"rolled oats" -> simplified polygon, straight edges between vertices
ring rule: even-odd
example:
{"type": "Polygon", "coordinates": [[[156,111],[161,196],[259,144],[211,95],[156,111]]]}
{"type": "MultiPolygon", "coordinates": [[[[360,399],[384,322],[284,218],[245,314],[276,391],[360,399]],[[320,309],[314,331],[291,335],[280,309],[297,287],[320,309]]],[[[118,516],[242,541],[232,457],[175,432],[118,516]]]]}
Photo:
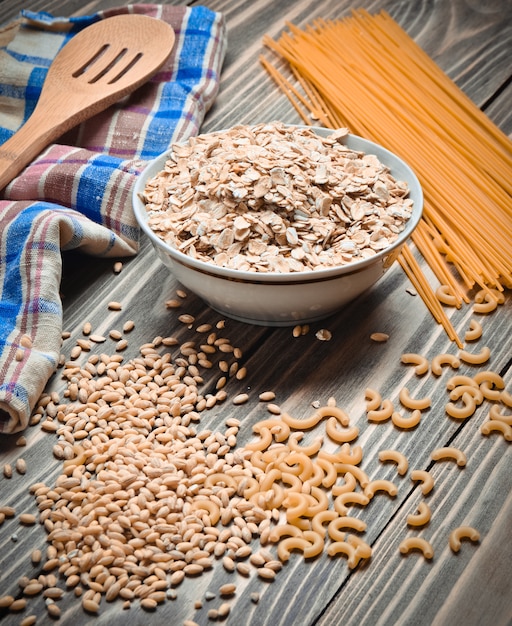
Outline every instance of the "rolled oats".
{"type": "Polygon", "coordinates": [[[239,125],[229,130],[190,138],[186,143],[175,144],[163,171],[147,183],[143,197],[148,214],[148,224],[161,239],[190,257],[229,268],[258,272],[302,272],[342,265],[373,255],[389,246],[403,229],[411,215],[412,205],[407,184],[394,179],[389,170],[376,156],[349,149],[343,142],[349,130],[341,129],[326,137],[319,136],[310,128],[289,126],[277,122],[252,126],[239,125]]]}

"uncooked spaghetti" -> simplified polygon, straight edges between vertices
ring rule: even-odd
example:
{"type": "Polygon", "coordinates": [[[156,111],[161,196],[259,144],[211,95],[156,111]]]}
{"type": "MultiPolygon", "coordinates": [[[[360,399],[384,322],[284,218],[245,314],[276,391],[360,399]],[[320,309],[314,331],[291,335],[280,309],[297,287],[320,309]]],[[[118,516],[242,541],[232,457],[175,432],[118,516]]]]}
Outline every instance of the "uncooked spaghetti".
{"type": "MultiPolygon", "coordinates": [[[[386,12],[373,15],[358,9],[349,17],[333,21],[317,20],[302,30],[290,23],[277,42],[266,36],[262,42],[288,65],[289,77],[262,57],[262,63],[291,101],[305,123],[315,120],[330,128],[346,126],[356,135],[361,135],[385,146],[409,163],[420,179],[425,195],[424,215],[411,239],[437,279],[453,297],[458,306],[469,301],[468,292],[475,288],[486,291],[490,299],[512,285],[512,142],[478,108],[386,12]]],[[[443,325],[449,337],[461,345],[449,318],[407,245],[399,256],[399,261],[437,321],[443,325]]]]}

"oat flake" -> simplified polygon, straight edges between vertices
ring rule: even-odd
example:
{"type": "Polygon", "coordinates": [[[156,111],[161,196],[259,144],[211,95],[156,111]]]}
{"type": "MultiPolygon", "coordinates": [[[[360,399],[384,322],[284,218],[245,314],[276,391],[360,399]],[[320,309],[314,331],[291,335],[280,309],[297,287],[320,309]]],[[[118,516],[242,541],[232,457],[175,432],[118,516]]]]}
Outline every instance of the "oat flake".
{"type": "Polygon", "coordinates": [[[239,125],[229,130],[190,138],[187,142],[175,144],[163,171],[147,183],[143,196],[148,214],[148,224],[159,237],[188,256],[224,267],[256,272],[302,272],[343,265],[358,259],[367,258],[388,247],[403,229],[411,215],[412,203],[406,182],[396,181],[376,156],[349,149],[342,143],[349,130],[341,128],[327,137],[320,137],[312,129],[289,126],[277,122],[252,126],[239,125]]]}

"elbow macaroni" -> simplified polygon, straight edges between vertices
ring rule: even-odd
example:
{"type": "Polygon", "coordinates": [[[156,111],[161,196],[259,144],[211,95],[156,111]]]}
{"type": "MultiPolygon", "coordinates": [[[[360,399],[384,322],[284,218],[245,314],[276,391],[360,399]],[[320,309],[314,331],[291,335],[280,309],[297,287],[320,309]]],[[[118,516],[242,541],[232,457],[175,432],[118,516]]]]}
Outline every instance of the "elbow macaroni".
{"type": "Polygon", "coordinates": [[[390,418],[393,412],[394,408],[392,403],[389,399],[385,399],[381,404],[381,408],[379,409],[369,410],[367,413],[367,419],[372,422],[381,422],[385,421],[390,418]]]}
{"type": "Polygon", "coordinates": [[[478,531],[472,527],[465,525],[457,528],[452,531],[449,536],[449,545],[453,552],[458,553],[461,547],[461,543],[463,539],[468,539],[473,542],[478,542],[480,539],[480,535],[478,531]]]}
{"type": "Polygon", "coordinates": [[[460,359],[454,355],[446,353],[436,355],[432,360],[431,367],[432,373],[437,376],[441,376],[442,372],[442,368],[444,365],[448,365],[457,370],[460,366],[460,359]]]}
{"type": "Polygon", "coordinates": [[[434,551],[432,545],[426,539],[419,537],[411,537],[407,538],[400,543],[399,549],[402,554],[408,554],[413,551],[420,551],[423,555],[425,559],[429,560],[434,557],[434,551]]]}
{"type": "Polygon", "coordinates": [[[383,450],[379,452],[379,461],[384,462],[391,461],[397,464],[397,470],[399,475],[406,475],[408,468],[408,461],[404,454],[396,450],[383,450]]]}
{"type": "Polygon", "coordinates": [[[370,482],[364,489],[364,494],[371,500],[378,491],[383,491],[392,497],[396,496],[398,492],[396,485],[390,481],[382,479],[377,479],[370,482]]]}
{"type": "MultiPolygon", "coordinates": [[[[333,398],[326,405],[317,409],[305,419],[296,419],[285,413],[260,421],[252,430],[260,437],[245,447],[256,474],[214,472],[204,478],[204,486],[210,489],[235,489],[238,495],[245,498],[268,515],[262,538],[276,544],[278,558],[283,562],[288,560],[294,551],[301,552],[304,558],[313,558],[325,551],[331,556],[346,555],[349,568],[355,568],[360,561],[372,557],[372,547],[356,534],[366,532],[367,522],[349,514],[350,507],[356,505],[365,508],[379,491],[393,498],[398,494],[398,486],[392,481],[371,477],[359,466],[364,456],[362,446],[351,443],[359,436],[359,429],[350,423],[348,415],[336,406],[333,398]],[[315,438],[303,443],[304,431],[321,426],[322,430],[315,438]]],[[[469,417],[484,400],[494,401],[487,420],[482,427],[482,434],[501,433],[505,440],[512,441],[512,416],[501,414],[500,407],[512,405],[512,397],[506,392],[503,378],[489,369],[473,375],[454,374],[446,385],[450,400],[445,406],[448,415],[461,419],[469,417]]],[[[431,407],[431,396],[413,398],[405,385],[398,392],[398,400],[411,415],[402,415],[394,409],[392,400],[382,398],[379,392],[369,387],[365,389],[366,413],[369,422],[383,422],[390,419],[399,428],[410,428],[420,423],[422,411],[431,407]]],[[[434,376],[441,375],[445,365],[457,370],[462,362],[480,366],[489,359],[488,347],[473,355],[461,349],[459,355],[439,354],[430,361],[413,353],[404,354],[401,362],[413,365],[418,376],[431,370],[434,376]]],[[[428,561],[434,557],[433,546],[423,537],[409,537],[400,543],[400,553],[420,551],[428,561]]],[[[214,501],[205,499],[204,503],[194,503],[194,508],[210,523],[230,521],[214,501]]],[[[397,450],[385,449],[378,453],[378,461],[395,463],[398,476],[405,476],[410,469],[406,456],[397,450]]],[[[452,460],[460,467],[466,466],[466,455],[452,445],[435,449],[431,454],[432,461],[452,460]]],[[[431,522],[431,508],[422,500],[415,511],[407,516],[407,526],[418,529],[431,522]]],[[[414,469],[410,475],[426,497],[434,487],[434,479],[427,470],[414,469]]],[[[450,534],[450,544],[455,552],[459,550],[461,539],[475,537],[464,526],[450,534]]],[[[474,340],[482,332],[478,322],[472,322],[465,340],[474,340]]]]}
{"type": "Polygon", "coordinates": [[[428,471],[424,470],[416,469],[411,472],[411,479],[416,482],[420,482],[423,495],[427,495],[431,492],[434,487],[434,479],[428,471]]]}
{"type": "Polygon", "coordinates": [[[455,295],[449,285],[443,284],[436,289],[436,296],[439,301],[443,304],[454,307],[460,308],[461,304],[461,300],[455,295]]]}
{"type": "Polygon", "coordinates": [[[449,447],[436,448],[431,455],[432,460],[436,461],[443,460],[451,460],[456,462],[458,466],[463,467],[465,466],[467,461],[466,456],[464,452],[454,447],[447,446],[449,447]]]}
{"type": "Polygon", "coordinates": [[[491,406],[489,413],[489,420],[496,420],[504,422],[505,424],[512,425],[512,414],[507,415],[500,412],[500,407],[496,404],[491,406]]]}
{"type": "Polygon", "coordinates": [[[421,355],[414,353],[404,353],[401,357],[401,362],[405,364],[410,364],[415,365],[415,373],[420,376],[426,374],[429,370],[429,362],[427,358],[421,355]]]}
{"type": "Polygon", "coordinates": [[[365,393],[366,405],[367,411],[372,411],[376,410],[380,407],[382,400],[380,393],[375,390],[371,388],[366,388],[365,393]]]}
{"type": "Polygon", "coordinates": [[[469,328],[466,332],[464,338],[466,342],[476,341],[481,338],[482,334],[482,327],[480,323],[476,320],[472,319],[470,322],[469,328]]]}
{"type": "Polygon", "coordinates": [[[409,391],[405,386],[399,391],[399,399],[402,405],[407,408],[413,410],[417,409],[422,410],[429,408],[431,405],[431,401],[430,397],[426,397],[417,399],[410,398],[409,391]]]}
{"type": "Polygon", "coordinates": [[[394,425],[398,428],[403,429],[409,429],[414,428],[420,423],[421,419],[421,411],[418,409],[414,409],[409,417],[401,415],[398,411],[394,411],[391,416],[391,420],[394,425]]]}
{"type": "Polygon", "coordinates": [[[476,365],[480,365],[486,363],[490,358],[490,349],[486,346],[481,349],[480,353],[471,353],[465,350],[461,350],[459,353],[460,360],[466,363],[476,365]]]}
{"type": "Polygon", "coordinates": [[[512,426],[508,425],[508,424],[501,420],[490,420],[481,425],[481,432],[485,435],[489,435],[494,432],[498,432],[501,433],[506,441],[512,441],[512,426]]]}
{"type": "Polygon", "coordinates": [[[424,526],[429,523],[431,516],[431,511],[429,506],[424,502],[420,502],[418,506],[417,513],[413,514],[409,514],[407,517],[407,524],[411,526],[417,527],[424,526]]]}

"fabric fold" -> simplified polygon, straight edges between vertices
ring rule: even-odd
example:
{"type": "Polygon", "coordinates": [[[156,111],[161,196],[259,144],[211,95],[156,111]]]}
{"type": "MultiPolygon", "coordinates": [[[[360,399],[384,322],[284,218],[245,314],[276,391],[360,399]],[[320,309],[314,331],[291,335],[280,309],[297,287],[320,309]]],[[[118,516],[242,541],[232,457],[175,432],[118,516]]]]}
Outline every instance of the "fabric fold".
{"type": "Polygon", "coordinates": [[[62,250],[78,249],[88,254],[105,257],[122,257],[136,254],[139,246],[139,231],[131,206],[131,191],[138,175],[148,161],[169,149],[171,144],[199,133],[202,121],[217,95],[227,39],[223,15],[201,6],[195,7],[139,4],[102,11],[89,16],[62,18],[43,13],[22,12],[19,27],[9,30],[9,40],[0,49],[0,145],[25,122],[35,106],[49,66],[60,48],[77,32],[98,20],[125,13],[141,13],[167,22],[175,29],[176,43],[170,58],[153,78],[135,92],[69,132],[39,155],[1,194],[0,205],[0,432],[9,433],[19,432],[27,426],[32,411],[59,361],[62,327],[62,309],[59,292],[62,270],[62,250]]]}

